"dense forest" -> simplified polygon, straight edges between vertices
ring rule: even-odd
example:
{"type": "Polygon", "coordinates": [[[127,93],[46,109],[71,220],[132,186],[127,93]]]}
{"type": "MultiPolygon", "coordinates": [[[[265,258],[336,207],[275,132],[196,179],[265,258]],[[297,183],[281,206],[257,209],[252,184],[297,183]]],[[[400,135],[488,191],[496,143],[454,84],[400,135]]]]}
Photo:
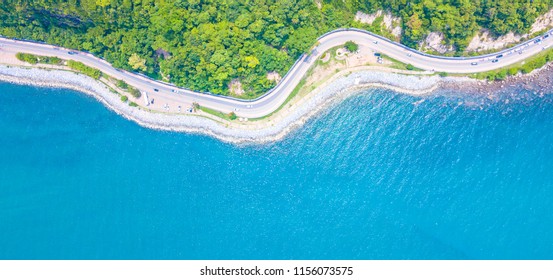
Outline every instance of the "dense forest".
{"type": "Polygon", "coordinates": [[[276,72],[283,76],[295,60],[312,46],[319,35],[336,28],[355,26],[378,32],[378,28],[353,21],[356,11],[370,12],[386,10],[402,18],[403,35],[402,42],[413,47],[431,31],[444,32],[446,43],[455,45],[458,50],[464,50],[473,34],[481,28],[489,28],[496,36],[512,31],[525,34],[538,16],[552,7],[553,0],[482,0],[478,1],[460,0],[342,0],[329,1],[297,0],[63,0],[1,0],[0,5],[0,34],[5,36],[38,40],[71,48],[88,51],[106,59],[116,67],[141,72],[158,79],[163,79],[178,85],[201,91],[209,91],[216,94],[229,94],[229,83],[235,79],[239,80],[245,92],[244,97],[254,97],[272,87],[276,83],[267,79],[268,72],[276,72]]]}

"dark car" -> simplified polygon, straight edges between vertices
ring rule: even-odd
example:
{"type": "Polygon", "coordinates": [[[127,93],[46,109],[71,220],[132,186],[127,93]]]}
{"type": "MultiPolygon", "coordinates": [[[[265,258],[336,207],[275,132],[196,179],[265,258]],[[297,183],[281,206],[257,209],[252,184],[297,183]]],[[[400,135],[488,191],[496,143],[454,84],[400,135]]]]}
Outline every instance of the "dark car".
{"type": "Polygon", "coordinates": [[[374,53],[374,56],[379,57],[382,55],[379,53],[374,53]]]}
{"type": "Polygon", "coordinates": [[[501,54],[499,55],[497,55],[496,58],[500,58],[504,56],[501,54]]]}
{"type": "Polygon", "coordinates": [[[493,61],[492,59],[492,63],[494,63],[498,62],[498,59],[494,59],[493,61]]]}
{"type": "Polygon", "coordinates": [[[159,89],[155,88],[154,89],[155,92],[159,92],[159,89]]]}
{"type": "Polygon", "coordinates": [[[69,55],[73,55],[77,53],[76,52],[70,51],[68,53],[69,55]]]}

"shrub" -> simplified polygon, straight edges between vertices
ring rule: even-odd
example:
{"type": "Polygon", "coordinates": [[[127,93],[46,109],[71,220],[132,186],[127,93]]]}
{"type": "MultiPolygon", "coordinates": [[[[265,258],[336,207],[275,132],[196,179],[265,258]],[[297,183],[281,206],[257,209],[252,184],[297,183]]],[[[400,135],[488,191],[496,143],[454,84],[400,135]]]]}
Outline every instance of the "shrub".
{"type": "Polygon", "coordinates": [[[509,68],[508,70],[508,74],[509,76],[513,76],[517,74],[518,74],[519,70],[519,68],[517,67],[512,67],[514,68],[509,68]]]}
{"type": "Polygon", "coordinates": [[[359,48],[359,47],[355,42],[351,41],[347,41],[345,44],[345,48],[350,52],[356,52],[359,48]]]}
{"type": "Polygon", "coordinates": [[[193,102],[192,106],[194,111],[196,111],[200,109],[200,104],[196,102],[193,102]]]}
{"type": "Polygon", "coordinates": [[[441,77],[447,77],[448,75],[448,73],[446,72],[440,72],[437,74],[441,77]]]}
{"type": "Polygon", "coordinates": [[[38,62],[38,57],[34,55],[30,54],[22,53],[17,53],[15,57],[21,61],[26,62],[32,64],[37,64],[38,62]]]}
{"type": "Polygon", "coordinates": [[[121,101],[126,102],[128,101],[128,97],[124,95],[121,96],[121,101]]]}
{"type": "Polygon", "coordinates": [[[546,55],[546,61],[549,62],[553,60],[553,52],[549,51],[546,55]]]}
{"type": "Polygon", "coordinates": [[[138,104],[134,102],[130,102],[129,105],[129,106],[134,107],[138,107],[138,104]]]}
{"type": "Polygon", "coordinates": [[[116,86],[122,89],[126,89],[128,88],[128,84],[122,80],[117,80],[116,86]]]}
{"type": "Polygon", "coordinates": [[[129,87],[128,90],[128,91],[132,96],[136,98],[140,98],[141,96],[141,92],[137,89],[133,87],[129,87]]]}
{"type": "Polygon", "coordinates": [[[413,65],[409,64],[407,64],[406,67],[407,70],[414,70],[415,68],[413,65]]]}
{"type": "Polygon", "coordinates": [[[230,112],[227,116],[228,116],[230,120],[235,120],[237,117],[235,113],[234,112],[230,112]]]}
{"type": "Polygon", "coordinates": [[[43,63],[48,64],[59,65],[63,62],[62,61],[61,59],[57,57],[52,57],[42,56],[38,58],[40,58],[40,62],[43,63]]]}
{"type": "Polygon", "coordinates": [[[504,69],[500,70],[500,71],[496,73],[495,80],[504,80],[507,76],[507,70],[505,69],[504,69]]]}
{"type": "Polygon", "coordinates": [[[524,64],[523,66],[522,64],[521,71],[521,72],[525,74],[529,73],[533,70],[531,66],[528,64],[524,64]]]}

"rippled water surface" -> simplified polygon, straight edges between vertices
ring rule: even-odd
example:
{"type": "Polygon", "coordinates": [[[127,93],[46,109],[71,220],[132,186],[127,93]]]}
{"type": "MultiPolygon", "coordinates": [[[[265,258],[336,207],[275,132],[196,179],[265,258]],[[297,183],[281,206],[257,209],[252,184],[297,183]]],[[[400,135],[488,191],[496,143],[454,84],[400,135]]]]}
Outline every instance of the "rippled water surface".
{"type": "Polygon", "coordinates": [[[389,91],[371,90],[350,99],[316,118],[284,140],[270,145],[235,146],[204,136],[155,131],[143,128],[118,116],[88,96],[69,91],[0,84],[0,258],[45,259],[119,258],[132,259],[454,259],[553,259],[553,96],[542,97],[524,91],[490,97],[451,93],[422,98],[395,94],[389,91]]]}

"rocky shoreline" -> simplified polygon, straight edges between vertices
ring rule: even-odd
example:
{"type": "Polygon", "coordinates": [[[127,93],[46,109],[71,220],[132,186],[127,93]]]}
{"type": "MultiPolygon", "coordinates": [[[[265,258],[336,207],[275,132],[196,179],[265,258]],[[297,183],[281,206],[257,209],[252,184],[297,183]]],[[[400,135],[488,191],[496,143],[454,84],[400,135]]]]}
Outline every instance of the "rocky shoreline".
{"type": "Polygon", "coordinates": [[[442,88],[466,90],[469,83],[471,89],[477,92],[497,90],[510,83],[529,84],[552,84],[553,80],[549,75],[539,75],[545,72],[551,73],[549,66],[525,76],[514,77],[504,82],[498,82],[488,83],[465,78],[405,75],[370,71],[358,72],[337,78],[320,88],[316,89],[286,112],[278,112],[284,116],[276,120],[254,122],[263,122],[262,129],[257,125],[244,125],[233,127],[202,116],[194,115],[172,115],[149,112],[137,107],[132,107],[121,101],[119,95],[115,94],[104,84],[86,76],[67,71],[17,67],[0,65],[0,81],[28,85],[44,87],[64,88],[83,92],[95,98],[116,113],[145,127],[161,130],[192,133],[208,135],[226,142],[235,143],[262,143],[280,140],[293,130],[303,125],[306,121],[326,108],[367,88],[384,88],[407,94],[416,95],[428,94],[442,88]],[[535,82],[543,76],[548,78],[542,82],[535,82]]]}
{"type": "Polygon", "coordinates": [[[533,91],[539,94],[545,94],[547,89],[553,88],[553,64],[547,64],[543,67],[535,70],[528,74],[519,74],[515,76],[508,76],[505,80],[499,81],[490,81],[472,80],[471,88],[467,88],[464,83],[459,83],[454,80],[451,81],[442,85],[444,89],[456,90],[458,91],[462,90],[470,93],[485,94],[494,94],[509,88],[521,88],[529,91],[533,91]]]}

